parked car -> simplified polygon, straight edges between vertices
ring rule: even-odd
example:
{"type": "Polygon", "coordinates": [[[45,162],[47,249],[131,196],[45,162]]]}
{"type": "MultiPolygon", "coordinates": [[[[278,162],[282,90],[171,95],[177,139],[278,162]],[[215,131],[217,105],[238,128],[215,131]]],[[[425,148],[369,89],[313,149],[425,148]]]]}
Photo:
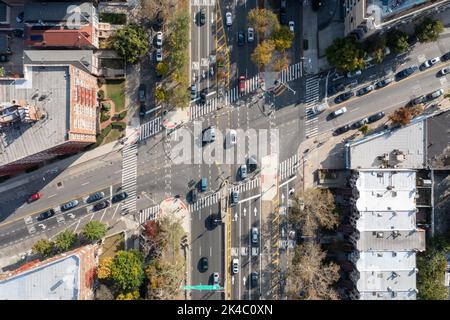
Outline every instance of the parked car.
{"type": "Polygon", "coordinates": [[[442,94],[443,96],[444,90],[442,89],[438,89],[440,90],[437,90],[426,95],[427,100],[433,100],[441,96],[442,94]]]}
{"type": "Polygon", "coordinates": [[[391,78],[387,78],[385,79],[384,79],[376,83],[375,82],[375,87],[378,88],[382,88],[388,85],[393,82],[393,79],[391,78]]]}
{"type": "Polygon", "coordinates": [[[235,145],[237,142],[237,134],[236,130],[233,129],[229,131],[228,140],[227,138],[228,142],[228,145],[231,146],[235,145]]]}
{"type": "Polygon", "coordinates": [[[446,75],[450,73],[450,66],[449,66],[447,67],[446,67],[442,69],[438,72],[438,75],[442,76],[446,75]]]}
{"type": "Polygon", "coordinates": [[[202,8],[199,13],[199,22],[200,26],[204,25],[206,20],[206,12],[205,8],[202,8]]]}
{"type": "Polygon", "coordinates": [[[369,85],[369,86],[364,87],[360,89],[357,91],[357,95],[361,96],[366,94],[374,90],[374,86],[373,85],[369,85]]]}
{"type": "Polygon", "coordinates": [[[218,272],[214,272],[213,275],[213,284],[215,285],[219,285],[220,281],[220,276],[218,272]]]}
{"type": "Polygon", "coordinates": [[[287,15],[285,11],[280,11],[280,24],[282,25],[286,25],[287,23],[287,15]]]}
{"type": "Polygon", "coordinates": [[[347,113],[347,108],[345,107],[343,107],[339,109],[334,111],[331,113],[331,117],[335,118],[345,113],[346,111],[347,113]]]}
{"type": "Polygon", "coordinates": [[[252,172],[256,170],[257,168],[257,161],[255,156],[250,156],[247,160],[247,162],[248,172],[252,172]]]}
{"type": "Polygon", "coordinates": [[[38,192],[37,192],[33,194],[28,198],[27,202],[29,203],[39,200],[41,198],[41,194],[38,192]]]}
{"type": "Polygon", "coordinates": [[[363,126],[368,123],[368,119],[367,118],[363,118],[363,119],[357,121],[352,124],[352,128],[355,129],[357,129],[363,126]]]}
{"type": "Polygon", "coordinates": [[[254,29],[251,27],[248,28],[247,37],[247,41],[250,43],[254,41],[254,29]]]}
{"type": "Polygon", "coordinates": [[[104,200],[104,201],[98,203],[94,205],[93,210],[96,211],[104,209],[109,206],[109,202],[108,200],[104,200]]]}
{"type": "Polygon", "coordinates": [[[139,101],[142,105],[143,104],[146,102],[146,88],[145,84],[141,84],[139,87],[139,101]]]}
{"type": "Polygon", "coordinates": [[[73,200],[71,201],[70,201],[60,206],[61,210],[61,211],[65,211],[75,208],[77,205],[78,207],[79,201],[77,200],[73,200]]]}
{"type": "Polygon", "coordinates": [[[144,104],[141,104],[140,107],[139,111],[139,115],[140,117],[144,117],[146,113],[146,108],[144,104]]]}
{"type": "Polygon", "coordinates": [[[312,7],[313,11],[318,11],[322,5],[322,1],[320,0],[313,0],[312,3],[312,7]]]}
{"type": "Polygon", "coordinates": [[[362,71],[360,70],[355,70],[357,71],[353,71],[347,72],[346,76],[348,77],[346,78],[353,78],[361,75],[362,73],[362,71]]]}
{"type": "Polygon", "coordinates": [[[337,96],[334,101],[335,101],[336,105],[337,104],[341,103],[349,99],[354,96],[354,93],[350,91],[347,92],[343,93],[337,96]]]}
{"type": "Polygon", "coordinates": [[[423,63],[422,63],[421,67],[422,69],[426,69],[431,67],[439,62],[440,62],[440,57],[437,57],[430,59],[426,61],[423,63]]]}
{"type": "Polygon", "coordinates": [[[159,30],[156,34],[155,40],[156,44],[156,46],[161,47],[162,47],[163,43],[163,33],[160,31],[159,30]]]}
{"type": "Polygon", "coordinates": [[[295,22],[293,21],[289,21],[288,26],[289,26],[289,30],[293,33],[294,33],[295,26],[295,22]]]}
{"type": "Polygon", "coordinates": [[[344,90],[345,88],[345,84],[342,83],[335,86],[330,86],[327,91],[328,95],[331,96],[339,92],[344,90]]]}
{"type": "Polygon", "coordinates": [[[232,261],[232,272],[233,274],[237,274],[239,270],[239,260],[238,258],[234,258],[232,261]]]}
{"type": "Polygon", "coordinates": [[[191,100],[193,100],[197,98],[197,88],[195,84],[194,83],[191,87],[191,100]]]}
{"type": "Polygon", "coordinates": [[[158,62],[162,62],[163,59],[162,54],[162,50],[161,48],[157,48],[156,51],[155,56],[156,54],[156,61],[158,62]]]}
{"type": "Polygon", "coordinates": [[[441,58],[442,61],[446,61],[450,60],[450,52],[448,52],[444,54],[441,58]]]}
{"type": "Polygon", "coordinates": [[[245,33],[243,31],[239,31],[237,34],[237,42],[239,46],[243,46],[245,43],[245,33]]]}
{"type": "Polygon", "coordinates": [[[243,75],[242,74],[239,78],[239,90],[241,93],[245,92],[246,86],[246,77],[243,75]]]}
{"type": "Polygon", "coordinates": [[[121,192],[121,193],[114,195],[111,200],[112,200],[112,203],[116,203],[124,200],[128,197],[128,194],[125,192],[121,192]]]}
{"type": "Polygon", "coordinates": [[[192,189],[190,193],[190,197],[191,203],[195,203],[197,200],[197,189],[193,188],[195,189],[192,189]]]}
{"type": "Polygon", "coordinates": [[[250,282],[251,287],[254,288],[258,286],[259,274],[259,273],[255,271],[256,272],[252,272],[250,278],[251,279],[250,282]]]}
{"type": "Polygon", "coordinates": [[[238,192],[236,191],[232,191],[230,196],[231,198],[231,204],[234,205],[238,203],[238,197],[239,199],[238,192]]]}
{"type": "Polygon", "coordinates": [[[280,9],[285,10],[287,7],[287,0],[280,0],[280,9]]]}
{"type": "Polygon", "coordinates": [[[254,227],[252,227],[251,232],[251,240],[252,244],[258,244],[259,242],[259,233],[258,228],[254,227]]]}
{"type": "Polygon", "coordinates": [[[39,215],[37,218],[38,221],[42,221],[47,219],[53,216],[54,214],[55,216],[55,211],[52,209],[48,209],[48,210],[41,213],[39,215]]]}
{"type": "Polygon", "coordinates": [[[5,62],[9,61],[9,59],[8,55],[5,54],[1,54],[0,57],[0,62],[5,62]]]}
{"type": "Polygon", "coordinates": [[[385,113],[383,112],[379,112],[377,113],[372,115],[367,118],[368,119],[368,123],[372,123],[377,121],[381,119],[385,116],[385,113]]]}
{"type": "Polygon", "coordinates": [[[423,94],[422,96],[417,97],[411,100],[411,105],[415,106],[416,105],[420,105],[418,104],[424,103],[426,102],[426,98],[423,94]]]}
{"type": "Polygon", "coordinates": [[[401,80],[406,78],[413,74],[414,72],[418,70],[418,66],[417,65],[413,65],[409,67],[405,69],[404,69],[396,74],[396,76],[397,80],[401,80]]]}
{"type": "Polygon", "coordinates": [[[226,12],[226,24],[227,26],[231,26],[232,24],[232,16],[231,12],[226,12]]]}
{"type": "Polygon", "coordinates": [[[202,257],[200,260],[200,265],[201,271],[205,272],[206,271],[208,270],[208,258],[206,257],[202,257]]]}
{"type": "Polygon", "coordinates": [[[345,125],[341,127],[340,127],[335,130],[334,129],[333,135],[336,136],[344,133],[350,130],[350,126],[349,125],[345,125]]]}
{"type": "Polygon", "coordinates": [[[240,166],[240,175],[241,179],[245,179],[247,176],[247,166],[244,164],[240,166]]]}
{"type": "Polygon", "coordinates": [[[86,199],[86,203],[91,203],[101,199],[105,196],[104,192],[97,192],[93,194],[92,194],[86,199]]]}

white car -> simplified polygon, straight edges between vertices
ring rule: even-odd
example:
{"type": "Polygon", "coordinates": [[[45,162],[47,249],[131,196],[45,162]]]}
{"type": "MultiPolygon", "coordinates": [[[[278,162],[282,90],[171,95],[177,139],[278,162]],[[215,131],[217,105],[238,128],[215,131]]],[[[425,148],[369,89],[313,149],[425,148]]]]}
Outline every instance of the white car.
{"type": "Polygon", "coordinates": [[[238,267],[239,265],[239,260],[236,258],[235,257],[232,261],[232,270],[233,274],[237,274],[239,269],[238,267]]]}
{"type": "Polygon", "coordinates": [[[339,109],[334,111],[335,112],[333,112],[330,114],[334,117],[337,117],[345,113],[346,111],[347,113],[347,111],[346,107],[343,107],[339,109]]]}
{"type": "Polygon", "coordinates": [[[237,142],[237,134],[236,130],[230,130],[228,140],[228,145],[231,146],[236,144],[237,142]]]}
{"type": "Polygon", "coordinates": [[[251,27],[248,28],[248,32],[247,41],[249,42],[253,42],[254,40],[254,29],[251,27]]]}
{"type": "Polygon", "coordinates": [[[356,70],[358,71],[350,72],[349,72],[346,74],[348,78],[352,78],[358,76],[360,76],[362,72],[360,71],[362,70],[356,70]]]}
{"type": "Polygon", "coordinates": [[[231,12],[226,12],[226,24],[227,26],[231,26],[232,24],[232,16],[231,12]]]}
{"type": "Polygon", "coordinates": [[[290,31],[294,33],[295,24],[294,21],[289,21],[289,23],[288,23],[290,31]]]}
{"type": "Polygon", "coordinates": [[[439,57],[435,57],[435,58],[430,59],[424,62],[422,65],[423,68],[427,68],[431,67],[437,63],[440,62],[440,58],[439,57]]]}
{"type": "Polygon", "coordinates": [[[440,70],[439,73],[439,74],[443,76],[450,73],[450,66],[448,67],[446,67],[440,70]]]}
{"type": "Polygon", "coordinates": [[[156,60],[157,62],[161,62],[163,60],[162,55],[162,50],[163,49],[159,48],[157,49],[156,50],[156,60]]]}
{"type": "Polygon", "coordinates": [[[156,45],[159,47],[161,47],[163,43],[163,36],[162,31],[161,33],[160,31],[156,33],[156,45]]]}

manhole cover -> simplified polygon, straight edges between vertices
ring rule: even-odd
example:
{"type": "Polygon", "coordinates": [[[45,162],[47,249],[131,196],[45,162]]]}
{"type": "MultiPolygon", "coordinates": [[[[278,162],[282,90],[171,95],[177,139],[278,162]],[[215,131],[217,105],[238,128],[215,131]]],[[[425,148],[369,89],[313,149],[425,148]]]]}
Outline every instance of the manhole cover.
{"type": "Polygon", "coordinates": [[[62,188],[63,187],[63,183],[62,182],[58,182],[57,184],[57,188],[62,188]]]}

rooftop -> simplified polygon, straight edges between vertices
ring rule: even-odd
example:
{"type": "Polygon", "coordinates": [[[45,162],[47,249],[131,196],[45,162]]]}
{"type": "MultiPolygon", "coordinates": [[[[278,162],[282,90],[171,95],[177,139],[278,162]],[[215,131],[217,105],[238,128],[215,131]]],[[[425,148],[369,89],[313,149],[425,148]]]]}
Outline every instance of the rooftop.
{"type": "Polygon", "coordinates": [[[92,32],[92,28],[88,26],[82,26],[81,28],[75,29],[68,29],[56,28],[48,30],[34,30],[30,27],[26,28],[26,37],[25,44],[30,46],[49,47],[79,47],[77,48],[89,47],[92,45],[93,37],[92,32]]]}
{"type": "Polygon", "coordinates": [[[360,238],[357,242],[356,246],[359,251],[401,251],[416,250],[421,251],[425,250],[425,231],[420,229],[415,230],[403,231],[394,230],[384,231],[361,231],[359,234],[360,238]]]}
{"type": "Polygon", "coordinates": [[[414,251],[398,251],[400,252],[392,251],[379,252],[373,251],[368,251],[359,253],[359,258],[356,264],[357,269],[361,272],[372,271],[376,271],[413,270],[416,266],[416,255],[414,251]]]}
{"type": "Polygon", "coordinates": [[[389,291],[379,292],[381,291],[375,292],[361,292],[360,295],[360,300],[416,300],[417,292],[413,289],[406,291],[397,291],[395,292],[389,291]]]}
{"type": "Polygon", "coordinates": [[[363,292],[370,291],[368,292],[379,291],[408,291],[416,289],[416,270],[408,270],[406,271],[378,271],[360,272],[360,277],[356,285],[359,292],[363,292]]]}
{"type": "Polygon", "coordinates": [[[449,127],[450,119],[450,111],[447,111],[426,119],[427,147],[426,146],[427,163],[435,169],[450,169],[450,125],[449,127]]]}
{"type": "Polygon", "coordinates": [[[22,106],[27,105],[36,110],[39,115],[39,121],[28,123],[14,123],[0,129],[0,163],[9,163],[43,151],[62,143],[67,140],[67,132],[70,126],[69,121],[69,97],[70,83],[69,66],[25,66],[26,79],[12,81],[8,80],[0,80],[0,103],[7,105],[14,101],[22,106]]]}
{"type": "Polygon", "coordinates": [[[410,13],[411,9],[418,8],[416,7],[422,6],[428,2],[434,2],[429,0],[367,0],[367,6],[373,10],[380,12],[380,17],[383,22],[387,21],[394,17],[405,14],[410,13]]]}
{"type": "Polygon", "coordinates": [[[410,230],[415,229],[416,225],[416,210],[411,210],[409,211],[370,211],[360,212],[361,216],[356,223],[356,228],[361,231],[365,231],[410,230]]]}
{"type": "Polygon", "coordinates": [[[42,65],[55,64],[71,64],[78,68],[87,72],[92,73],[93,65],[92,66],[93,56],[93,50],[24,50],[24,64],[42,65]]]}
{"type": "Polygon", "coordinates": [[[38,23],[39,21],[48,22],[64,22],[81,24],[92,23],[93,11],[95,9],[92,3],[86,2],[44,2],[42,3],[29,3],[25,6],[24,17],[25,23],[38,23]]]}

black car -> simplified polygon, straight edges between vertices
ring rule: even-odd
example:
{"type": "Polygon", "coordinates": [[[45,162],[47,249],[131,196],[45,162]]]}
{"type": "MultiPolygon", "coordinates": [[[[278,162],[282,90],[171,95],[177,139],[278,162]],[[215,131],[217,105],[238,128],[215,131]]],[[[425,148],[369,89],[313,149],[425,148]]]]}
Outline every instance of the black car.
{"type": "Polygon", "coordinates": [[[411,105],[418,105],[426,102],[426,98],[423,94],[422,96],[416,97],[415,99],[411,100],[411,105]]]}
{"type": "Polygon", "coordinates": [[[213,215],[213,213],[210,217],[211,224],[213,227],[217,227],[221,222],[221,218],[220,215],[213,215]]]}
{"type": "Polygon", "coordinates": [[[50,209],[46,211],[39,214],[39,216],[37,218],[38,221],[42,221],[51,217],[54,215],[55,215],[55,211],[52,209],[50,209]]]}
{"type": "Polygon", "coordinates": [[[322,1],[320,0],[313,0],[312,3],[312,7],[313,11],[318,11],[322,5],[322,1]]]}
{"type": "Polygon", "coordinates": [[[336,129],[333,133],[334,136],[336,136],[344,133],[350,130],[350,126],[349,125],[345,125],[341,127],[336,129]]]}
{"type": "Polygon", "coordinates": [[[360,96],[364,95],[374,90],[374,86],[373,85],[369,85],[369,86],[364,87],[360,89],[357,91],[357,95],[360,96]]]}
{"type": "Polygon", "coordinates": [[[366,118],[359,120],[352,124],[352,128],[357,129],[363,126],[368,123],[368,119],[366,118]]]}
{"type": "Polygon", "coordinates": [[[376,83],[375,82],[375,87],[378,88],[382,88],[390,84],[390,82],[391,84],[393,80],[392,78],[389,78],[382,80],[376,83]]]}
{"type": "Polygon", "coordinates": [[[191,190],[190,198],[191,202],[191,203],[195,203],[197,200],[197,191],[195,188],[191,190]]]}
{"type": "Polygon", "coordinates": [[[123,200],[127,198],[128,196],[129,195],[125,192],[123,192],[113,196],[111,200],[112,200],[112,203],[115,203],[123,200]]]}
{"type": "Polygon", "coordinates": [[[94,205],[93,210],[96,211],[103,209],[107,207],[108,207],[109,203],[108,199],[103,201],[98,203],[94,205]]]}
{"type": "Polygon", "coordinates": [[[92,194],[86,199],[86,203],[91,203],[101,199],[106,195],[102,192],[97,192],[93,194],[92,194]]]}
{"type": "Polygon", "coordinates": [[[200,260],[200,267],[203,272],[207,271],[209,266],[208,265],[208,258],[206,257],[202,257],[200,260]]]}
{"type": "Polygon", "coordinates": [[[345,85],[344,84],[340,84],[338,85],[329,87],[327,93],[328,91],[328,95],[330,95],[330,96],[335,94],[339,92],[344,90],[345,89],[345,85]]]}
{"type": "Polygon", "coordinates": [[[200,95],[201,101],[202,103],[206,103],[207,99],[208,92],[208,88],[204,88],[201,92],[200,95]]]}
{"type": "Polygon", "coordinates": [[[245,33],[241,31],[239,31],[237,35],[237,41],[239,46],[243,46],[245,43],[245,33]]]}
{"type": "Polygon", "coordinates": [[[396,76],[397,80],[401,80],[408,77],[414,73],[414,72],[418,70],[418,66],[417,65],[413,65],[397,73],[396,76]]]}
{"type": "Polygon", "coordinates": [[[441,58],[442,61],[446,61],[450,60],[450,52],[448,52],[444,54],[441,58]]]}
{"type": "Polygon", "coordinates": [[[343,93],[337,96],[334,101],[336,102],[334,103],[340,103],[345,101],[349,99],[354,96],[354,93],[350,91],[343,93]]]}
{"type": "Polygon", "coordinates": [[[258,286],[259,274],[258,272],[252,272],[250,277],[251,281],[250,280],[251,284],[251,288],[254,288],[258,286]]]}
{"type": "Polygon", "coordinates": [[[281,11],[280,14],[280,24],[283,25],[287,25],[288,21],[287,23],[287,15],[285,11],[281,11]]]}
{"type": "Polygon", "coordinates": [[[7,62],[9,59],[10,58],[6,55],[2,54],[1,56],[0,54],[0,62],[7,62]]]}
{"type": "Polygon", "coordinates": [[[206,10],[203,8],[202,8],[199,14],[199,23],[200,25],[204,25],[206,20],[206,10]]]}
{"type": "Polygon", "coordinates": [[[139,115],[140,117],[144,117],[146,113],[146,108],[144,104],[141,104],[140,107],[139,111],[139,115]]]}
{"type": "Polygon", "coordinates": [[[367,118],[368,122],[368,123],[372,123],[377,121],[381,119],[385,116],[385,113],[383,112],[379,112],[375,114],[370,116],[367,118]]]}

